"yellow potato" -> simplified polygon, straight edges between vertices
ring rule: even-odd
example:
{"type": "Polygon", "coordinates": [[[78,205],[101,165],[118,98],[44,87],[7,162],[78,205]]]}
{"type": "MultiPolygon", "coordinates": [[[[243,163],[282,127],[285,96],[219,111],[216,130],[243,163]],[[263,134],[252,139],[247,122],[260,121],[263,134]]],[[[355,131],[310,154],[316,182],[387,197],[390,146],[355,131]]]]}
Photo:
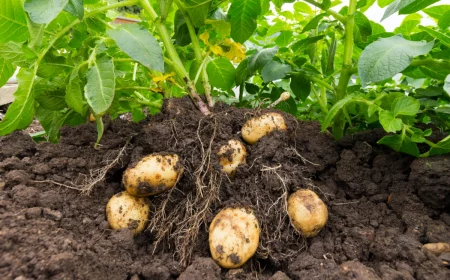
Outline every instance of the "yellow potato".
{"type": "Polygon", "coordinates": [[[179,157],[175,154],[165,155],[157,154],[153,154],[143,158],[133,167],[127,169],[123,176],[123,183],[128,193],[134,196],[146,196],[158,194],[173,187],[176,183],[178,178],[183,173],[183,168],[179,162],[179,157]]]}
{"type": "Polygon", "coordinates": [[[241,266],[249,259],[253,256],[257,249],[260,235],[260,227],[257,219],[252,210],[244,208],[227,208],[220,211],[213,220],[209,229],[209,244],[212,257],[222,268],[236,268],[241,266]]]}
{"type": "Polygon", "coordinates": [[[221,146],[221,147],[217,155],[219,156],[219,162],[222,167],[222,170],[227,173],[231,176],[234,176],[237,168],[240,164],[246,164],[246,158],[247,152],[245,146],[240,141],[232,139],[228,141],[228,144],[221,146]]]}
{"type": "Polygon", "coordinates": [[[425,250],[430,252],[438,256],[442,254],[443,253],[450,253],[450,244],[448,243],[441,242],[439,243],[429,243],[422,246],[422,250],[425,251],[425,250]]]}
{"type": "Polygon", "coordinates": [[[258,117],[255,117],[247,121],[242,128],[241,133],[242,131],[242,136],[245,141],[250,144],[254,144],[261,138],[266,135],[275,130],[286,130],[287,128],[283,116],[278,113],[273,112],[267,113],[262,115],[258,117]]]}
{"type": "Polygon", "coordinates": [[[140,233],[145,227],[150,211],[149,202],[147,198],[133,197],[125,191],[112,196],[106,207],[107,220],[109,224],[110,228],[115,230],[119,229],[128,228],[132,230],[136,234],[140,233]]]}
{"type": "Polygon", "coordinates": [[[313,191],[305,189],[300,189],[290,196],[288,200],[288,214],[295,228],[305,237],[315,237],[325,225],[328,219],[328,211],[324,202],[313,191]]]}

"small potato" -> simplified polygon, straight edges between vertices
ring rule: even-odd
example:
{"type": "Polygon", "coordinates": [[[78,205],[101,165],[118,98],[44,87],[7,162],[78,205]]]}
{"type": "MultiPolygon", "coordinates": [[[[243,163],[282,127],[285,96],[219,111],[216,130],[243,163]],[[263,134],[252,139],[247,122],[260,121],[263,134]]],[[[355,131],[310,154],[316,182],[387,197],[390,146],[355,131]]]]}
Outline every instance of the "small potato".
{"type": "Polygon", "coordinates": [[[245,147],[242,142],[233,139],[228,141],[228,144],[221,146],[221,147],[217,155],[219,156],[219,162],[222,167],[222,170],[231,176],[234,176],[237,168],[240,164],[246,164],[246,158],[247,152],[245,147]]]}
{"type": "Polygon", "coordinates": [[[266,135],[275,130],[285,130],[287,129],[284,118],[278,113],[273,112],[271,113],[267,113],[249,120],[243,125],[241,132],[242,132],[242,136],[245,141],[250,144],[254,144],[261,138],[266,135]]]}
{"type": "Polygon", "coordinates": [[[141,198],[132,196],[125,191],[112,196],[106,207],[106,213],[108,222],[110,227],[115,230],[119,229],[128,228],[132,230],[135,234],[139,234],[144,229],[149,216],[150,210],[149,202],[147,198],[141,198]]]}
{"type": "Polygon", "coordinates": [[[324,202],[313,191],[305,189],[300,189],[291,195],[288,200],[288,214],[295,228],[305,237],[315,237],[325,225],[328,219],[328,211],[324,202]]]}
{"type": "Polygon", "coordinates": [[[448,243],[441,242],[439,243],[429,243],[422,246],[422,251],[428,251],[438,256],[442,254],[443,253],[450,253],[450,244],[448,243]]]}
{"type": "Polygon", "coordinates": [[[212,257],[222,268],[236,268],[241,266],[249,259],[253,256],[257,249],[260,235],[260,227],[257,219],[252,210],[244,208],[227,208],[220,211],[213,220],[209,229],[209,244],[212,257]]]}
{"type": "Polygon", "coordinates": [[[128,193],[134,196],[146,196],[158,194],[173,187],[176,183],[178,178],[183,173],[183,168],[179,162],[179,157],[175,154],[164,155],[158,154],[153,154],[143,158],[133,167],[127,169],[123,176],[123,183],[128,193]]]}

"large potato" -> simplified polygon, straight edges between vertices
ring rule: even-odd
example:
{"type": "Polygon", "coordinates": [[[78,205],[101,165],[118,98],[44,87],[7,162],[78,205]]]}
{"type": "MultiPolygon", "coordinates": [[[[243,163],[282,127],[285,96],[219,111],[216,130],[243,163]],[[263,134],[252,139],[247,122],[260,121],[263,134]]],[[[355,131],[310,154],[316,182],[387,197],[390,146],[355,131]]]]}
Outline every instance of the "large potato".
{"type": "Polygon", "coordinates": [[[288,214],[295,228],[305,237],[315,237],[325,225],[328,219],[328,211],[324,202],[319,198],[317,194],[310,190],[304,189],[300,189],[290,196],[288,200],[288,214]]]}
{"type": "Polygon", "coordinates": [[[260,227],[257,219],[252,210],[244,208],[227,208],[220,211],[213,220],[209,229],[209,244],[212,257],[222,268],[237,268],[244,264],[247,260],[251,258],[257,249],[260,235],[260,227]]]}
{"type": "Polygon", "coordinates": [[[112,196],[106,207],[107,220],[111,228],[116,230],[126,228],[132,229],[135,234],[140,233],[145,227],[150,211],[149,202],[147,198],[137,197],[132,196],[125,191],[112,196]]]}
{"type": "Polygon", "coordinates": [[[128,193],[134,196],[147,196],[157,194],[172,188],[176,184],[178,177],[183,173],[183,168],[179,162],[179,157],[175,154],[162,155],[160,154],[153,154],[143,158],[133,167],[126,170],[123,176],[123,183],[128,193]]]}
{"type": "Polygon", "coordinates": [[[221,147],[217,155],[219,156],[219,162],[222,167],[222,170],[231,176],[234,176],[237,168],[240,164],[246,164],[246,158],[247,152],[245,147],[242,142],[233,139],[228,141],[228,144],[221,146],[221,147]]]}
{"type": "Polygon", "coordinates": [[[254,144],[261,138],[266,135],[275,130],[286,130],[287,128],[284,119],[280,113],[270,112],[272,113],[267,113],[257,117],[248,120],[244,125],[241,130],[243,139],[250,144],[254,144]]]}

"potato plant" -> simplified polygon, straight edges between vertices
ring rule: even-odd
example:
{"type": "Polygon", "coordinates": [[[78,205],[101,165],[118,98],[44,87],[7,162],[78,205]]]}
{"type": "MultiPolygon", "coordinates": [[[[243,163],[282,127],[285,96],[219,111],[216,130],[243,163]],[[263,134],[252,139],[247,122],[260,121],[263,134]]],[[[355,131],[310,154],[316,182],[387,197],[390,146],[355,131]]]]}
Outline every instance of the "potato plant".
{"type": "Polygon", "coordinates": [[[360,130],[381,127],[389,134],[378,142],[396,150],[415,156],[435,155],[450,152],[450,136],[436,143],[431,141],[432,128],[448,132],[450,121],[450,31],[450,5],[430,6],[438,0],[378,0],[347,0],[341,9],[336,8],[342,1],[288,0],[128,0],[121,1],[103,0],[0,0],[0,86],[4,85],[18,67],[18,89],[13,103],[0,123],[0,136],[26,128],[35,116],[44,127],[47,141],[58,142],[60,128],[65,125],[76,125],[86,122],[92,114],[97,124],[99,141],[103,133],[103,115],[113,118],[130,111],[135,121],[144,120],[146,113],[155,114],[162,108],[162,99],[188,95],[203,114],[210,115],[217,100],[243,107],[265,107],[273,103],[287,90],[291,97],[275,107],[301,118],[321,121],[323,130],[329,129],[337,139],[360,130]],[[407,15],[401,25],[392,32],[387,32],[383,26],[368,19],[364,13],[373,5],[386,7],[383,19],[398,14],[407,15]],[[119,9],[139,12],[140,23],[119,25],[112,23],[119,9]],[[421,25],[423,12],[436,21],[436,26],[421,25]]]}

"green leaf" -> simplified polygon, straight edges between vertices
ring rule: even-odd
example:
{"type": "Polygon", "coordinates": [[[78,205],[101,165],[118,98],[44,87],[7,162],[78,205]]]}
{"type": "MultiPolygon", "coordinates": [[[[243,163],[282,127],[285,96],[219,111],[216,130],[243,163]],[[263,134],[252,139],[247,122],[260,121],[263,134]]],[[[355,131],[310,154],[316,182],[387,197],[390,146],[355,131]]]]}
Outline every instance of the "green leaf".
{"type": "Polygon", "coordinates": [[[450,95],[450,74],[445,78],[445,82],[443,87],[446,92],[450,95]]]}
{"type": "Polygon", "coordinates": [[[149,31],[134,24],[123,25],[120,29],[106,31],[108,35],[113,39],[122,50],[132,58],[148,68],[156,70],[160,72],[164,72],[164,59],[161,48],[157,40],[151,35],[149,31]]]}
{"type": "Polygon", "coordinates": [[[47,110],[55,111],[59,111],[66,108],[66,103],[64,98],[65,94],[64,88],[59,87],[44,79],[38,78],[35,83],[34,88],[34,93],[35,99],[39,104],[42,107],[47,110]]]}
{"type": "Polygon", "coordinates": [[[231,25],[231,37],[235,42],[243,43],[253,34],[256,29],[257,25],[256,21],[261,11],[261,7],[260,0],[233,0],[230,7],[228,11],[228,15],[231,25]]]}
{"type": "Polygon", "coordinates": [[[333,106],[329,111],[324,120],[321,127],[321,130],[324,131],[329,127],[336,116],[341,110],[345,106],[353,101],[354,95],[350,94],[333,105],[333,106]]]}
{"type": "Polygon", "coordinates": [[[225,90],[231,89],[235,80],[236,70],[232,64],[228,59],[224,58],[217,58],[217,59],[210,61],[207,66],[206,70],[212,86],[225,90]]]}
{"type": "Polygon", "coordinates": [[[440,19],[439,18],[438,25],[440,28],[445,30],[446,29],[450,26],[450,11],[447,11],[440,19]]]}
{"type": "Polygon", "coordinates": [[[236,70],[236,74],[235,79],[236,85],[240,85],[239,86],[250,77],[250,73],[248,69],[248,63],[249,61],[246,57],[238,66],[236,70]]]}
{"type": "Polygon", "coordinates": [[[368,18],[362,13],[356,10],[354,18],[355,26],[354,31],[355,37],[354,39],[356,43],[362,41],[367,41],[367,37],[371,35],[372,35],[372,27],[368,18]]]}
{"type": "Polygon", "coordinates": [[[413,156],[418,157],[420,153],[415,143],[413,143],[409,137],[405,135],[390,135],[384,137],[377,142],[379,144],[387,145],[388,146],[394,150],[400,152],[408,154],[413,156]]]}
{"type": "Polygon", "coordinates": [[[393,14],[397,12],[399,12],[399,14],[409,14],[414,13],[423,9],[430,5],[439,1],[440,0],[396,0],[396,1],[389,5],[385,11],[385,12],[381,20],[383,20],[387,18],[393,14]]]}
{"type": "Polygon", "coordinates": [[[277,61],[271,60],[273,61],[271,61],[265,65],[261,72],[261,75],[265,83],[272,81],[284,78],[286,74],[292,70],[290,65],[283,64],[277,61]]]}
{"type": "Polygon", "coordinates": [[[25,55],[22,51],[22,43],[9,42],[8,43],[0,44],[0,57],[5,59],[15,65],[26,66],[26,59],[25,55]]]}
{"type": "Polygon", "coordinates": [[[191,43],[191,37],[190,37],[188,28],[184,18],[180,10],[176,10],[178,11],[175,14],[175,18],[174,22],[175,32],[174,37],[176,41],[176,44],[180,46],[185,46],[191,43]]]}
{"type": "Polygon", "coordinates": [[[59,139],[60,135],[60,130],[63,125],[67,123],[69,119],[73,118],[75,114],[72,110],[58,111],[47,110],[39,106],[36,110],[36,117],[44,128],[47,135],[49,141],[53,143],[57,143],[59,139]]]}
{"type": "Polygon", "coordinates": [[[38,70],[37,75],[40,77],[48,78],[49,79],[58,75],[65,73],[66,70],[72,68],[72,66],[66,64],[66,60],[65,58],[61,56],[55,57],[51,54],[47,54],[45,58],[41,63],[38,70]]]}
{"type": "Polygon", "coordinates": [[[450,5],[437,5],[439,6],[435,6],[428,8],[427,8],[422,11],[431,17],[437,20],[439,20],[446,12],[450,11],[450,5]]]}
{"type": "Polygon", "coordinates": [[[259,50],[249,58],[248,65],[248,69],[251,75],[257,71],[262,69],[268,62],[272,60],[275,55],[278,51],[278,47],[274,47],[272,48],[268,48],[260,50],[259,50]]]}
{"type": "Polygon", "coordinates": [[[422,17],[420,14],[412,14],[405,17],[400,26],[395,29],[394,32],[398,34],[399,33],[405,35],[409,35],[417,28],[421,21],[422,17]]]}
{"type": "Polygon", "coordinates": [[[15,70],[15,67],[8,61],[3,58],[0,58],[0,88],[4,85],[6,84],[10,77],[14,74],[15,70]]]}
{"type": "Polygon", "coordinates": [[[31,70],[22,67],[17,76],[17,78],[19,85],[17,90],[14,95],[15,99],[13,103],[9,107],[4,118],[0,123],[0,135],[6,135],[18,129],[23,129],[27,127],[32,122],[34,114],[34,107],[35,103],[34,99],[33,90],[34,72],[30,71],[31,70]]]}
{"type": "Polygon", "coordinates": [[[69,81],[66,88],[65,101],[69,107],[73,109],[78,113],[82,115],[86,115],[87,107],[87,102],[83,98],[83,93],[80,78],[78,74],[79,68],[75,68],[72,72],[69,78],[69,81]]]}
{"type": "Polygon", "coordinates": [[[10,41],[19,42],[23,42],[27,40],[29,36],[25,11],[24,11],[22,6],[22,2],[17,0],[0,0],[0,44],[5,43],[10,41]]]}
{"type": "Polygon", "coordinates": [[[428,34],[437,39],[443,44],[447,46],[448,47],[450,47],[450,36],[449,36],[445,34],[423,26],[419,26],[419,29],[426,31],[428,34]]]}
{"type": "Polygon", "coordinates": [[[400,115],[409,116],[415,116],[418,112],[420,108],[420,103],[417,99],[407,96],[402,96],[404,97],[400,97],[396,98],[392,104],[392,113],[396,116],[400,115]]]}
{"type": "Polygon", "coordinates": [[[380,39],[366,47],[362,53],[358,65],[358,69],[359,75],[363,84],[371,82],[377,82],[394,76],[408,67],[415,56],[427,54],[432,48],[435,42],[425,42],[409,41],[398,35],[392,37],[380,39]]]}
{"type": "Polygon", "coordinates": [[[450,68],[444,67],[436,67],[420,66],[420,71],[425,74],[425,75],[434,79],[440,80],[444,80],[447,75],[450,74],[450,68]]]}
{"type": "Polygon", "coordinates": [[[314,12],[311,7],[307,4],[303,2],[299,1],[301,2],[295,2],[293,6],[293,7],[296,12],[305,14],[312,15],[314,14],[314,12]]]}
{"type": "Polygon", "coordinates": [[[324,38],[324,35],[318,35],[320,36],[315,36],[309,37],[305,39],[300,40],[294,43],[291,47],[292,50],[297,54],[308,47],[324,38]]]}
{"type": "Polygon", "coordinates": [[[396,0],[377,0],[378,6],[382,8],[383,8],[390,4],[394,1],[396,0]]]}
{"type": "Polygon", "coordinates": [[[395,116],[392,112],[385,110],[381,110],[379,113],[379,119],[380,123],[383,127],[386,132],[395,132],[401,130],[403,127],[403,123],[401,119],[397,118],[395,118],[395,116]]]}
{"type": "Polygon", "coordinates": [[[88,103],[95,113],[95,114],[100,115],[104,114],[110,106],[114,98],[115,84],[114,64],[111,58],[105,56],[97,60],[94,64],[94,66],[89,69],[86,76],[87,78],[87,83],[84,88],[84,94],[86,98],[88,103]]]}
{"type": "Polygon", "coordinates": [[[386,32],[385,28],[381,25],[375,22],[371,21],[370,20],[370,24],[372,29],[372,33],[373,35],[377,34],[384,33],[386,32]]]}
{"type": "Polygon", "coordinates": [[[36,23],[45,24],[50,23],[53,19],[57,17],[58,15],[64,8],[68,2],[68,0],[25,0],[24,7],[25,10],[29,15],[32,21],[36,23]]]}
{"type": "Polygon", "coordinates": [[[286,31],[282,31],[275,40],[275,44],[280,47],[284,47],[290,44],[291,40],[292,42],[293,31],[288,30],[286,31]]]}
{"type": "Polygon", "coordinates": [[[83,19],[84,15],[83,0],[68,0],[68,2],[67,4],[64,8],[64,10],[68,12],[74,16],[79,18],[81,20],[83,19]]]}
{"type": "Polygon", "coordinates": [[[204,22],[208,15],[211,3],[211,0],[185,0],[184,2],[186,6],[186,9],[191,19],[194,26],[196,27],[200,27],[204,25],[204,22]]]}
{"type": "Polygon", "coordinates": [[[304,101],[307,99],[310,94],[311,90],[311,82],[307,79],[302,76],[293,76],[290,83],[290,87],[294,95],[301,100],[304,101]]]}
{"type": "Polygon", "coordinates": [[[325,13],[323,13],[316,16],[306,24],[306,26],[302,29],[301,33],[303,33],[312,29],[316,29],[319,24],[319,23],[322,19],[323,18],[328,14],[325,13]]]}
{"type": "Polygon", "coordinates": [[[436,143],[435,146],[432,147],[429,152],[429,156],[440,155],[445,154],[450,152],[450,136],[449,136],[439,141],[441,142],[436,143]]]}

